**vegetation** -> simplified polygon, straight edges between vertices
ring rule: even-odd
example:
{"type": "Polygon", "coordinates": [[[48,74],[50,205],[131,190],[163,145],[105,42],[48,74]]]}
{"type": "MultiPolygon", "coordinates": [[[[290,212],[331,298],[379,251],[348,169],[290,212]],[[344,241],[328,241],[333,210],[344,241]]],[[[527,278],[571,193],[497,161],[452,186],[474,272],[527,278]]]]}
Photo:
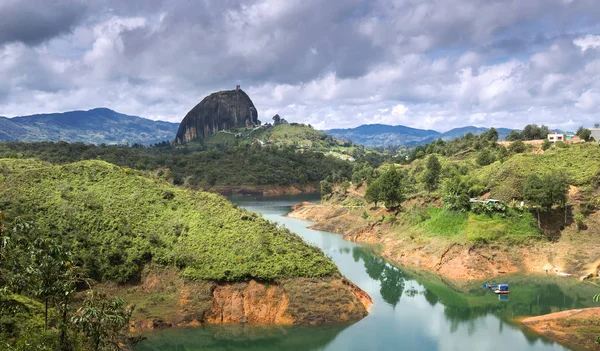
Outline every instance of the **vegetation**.
{"type": "Polygon", "coordinates": [[[519,141],[530,140],[535,140],[546,139],[550,131],[547,126],[543,125],[541,127],[535,124],[530,124],[526,126],[521,132],[515,131],[511,131],[505,139],[507,141],[514,141],[521,140],[519,141]]]}
{"type": "Polygon", "coordinates": [[[431,192],[437,189],[439,182],[440,175],[441,169],[441,165],[436,155],[432,155],[428,157],[427,166],[424,176],[424,181],[426,189],[431,192]]]}
{"type": "Polygon", "coordinates": [[[394,208],[400,205],[405,199],[405,186],[404,181],[405,175],[401,172],[398,171],[394,165],[390,165],[386,171],[382,173],[382,175],[370,184],[367,189],[367,200],[377,203],[378,202],[383,202],[387,208],[394,208]]]}
{"type": "Polygon", "coordinates": [[[56,164],[62,164],[85,160],[101,160],[138,170],[151,171],[174,184],[192,187],[204,186],[253,185],[285,185],[318,182],[334,172],[340,173],[350,179],[352,164],[333,156],[327,156],[320,152],[297,152],[290,147],[260,146],[237,147],[222,149],[207,149],[198,143],[182,146],[172,146],[167,143],[152,147],[134,146],[99,146],[83,144],[53,143],[0,143],[0,158],[35,158],[56,164]]]}
{"type": "Polygon", "coordinates": [[[81,314],[73,314],[73,302],[77,284],[86,284],[86,279],[74,264],[72,255],[67,249],[66,245],[57,239],[40,237],[36,231],[26,223],[15,221],[10,230],[2,225],[5,216],[0,212],[0,235],[1,239],[0,254],[0,339],[1,349],[16,350],[70,350],[91,349],[96,350],[119,349],[118,345],[126,340],[124,336],[128,329],[132,306],[125,307],[126,301],[118,299],[120,308],[128,313],[116,314],[112,312],[112,300],[102,296],[95,299],[96,305],[90,305],[88,298],[83,302],[86,317],[97,320],[94,337],[88,340],[88,334],[78,328],[86,318],[81,314]],[[92,339],[92,347],[83,347],[92,339]]]}
{"type": "Polygon", "coordinates": [[[126,282],[138,278],[143,264],[154,262],[165,265],[174,265],[184,270],[184,275],[191,279],[242,280],[253,278],[268,280],[285,277],[329,275],[336,271],[334,264],[323,256],[319,249],[307,245],[297,236],[255,215],[236,208],[219,195],[182,190],[101,161],[86,161],[63,165],[57,165],[31,160],[1,160],[0,165],[0,194],[7,217],[13,219],[19,217],[33,224],[41,238],[61,238],[73,252],[75,265],[82,267],[93,279],[126,282]]]}
{"type": "Polygon", "coordinates": [[[582,140],[587,142],[592,140],[591,131],[581,126],[582,127],[579,127],[576,133],[576,135],[580,137],[582,140]]]}
{"type": "MultiPolygon", "coordinates": [[[[554,147],[545,143],[533,153],[528,151],[541,146],[527,145],[520,139],[530,139],[546,132],[546,128],[532,125],[525,128],[518,138],[507,147],[497,144],[498,134],[493,128],[477,136],[469,134],[451,141],[438,140],[429,144],[417,147],[406,157],[397,158],[397,165],[372,169],[358,165],[354,166],[352,177],[353,185],[358,186],[368,179],[364,199],[376,206],[384,201],[383,193],[386,185],[384,176],[392,171],[399,175],[398,185],[389,187],[401,194],[400,199],[410,199],[405,210],[392,214],[401,222],[406,223],[416,231],[424,231],[430,235],[455,236],[457,240],[480,241],[490,241],[505,237],[519,241],[524,238],[539,237],[544,233],[549,239],[556,240],[559,230],[547,226],[568,225],[567,221],[576,222],[579,230],[586,230],[585,217],[595,211],[600,202],[600,147],[591,143],[558,145],[554,147]],[[578,208],[568,203],[568,194],[570,185],[576,191],[578,208]],[[556,223],[551,224],[551,217],[557,217],[556,223]],[[483,202],[487,198],[497,199],[491,202],[483,202]],[[479,202],[470,198],[482,198],[479,202]]],[[[396,208],[402,202],[393,202],[388,208],[396,208]]]]}
{"type": "Polygon", "coordinates": [[[124,340],[133,308],[122,299],[90,291],[84,299],[81,292],[92,282],[132,283],[139,280],[144,267],[153,266],[174,267],[186,281],[244,281],[256,279],[266,282],[299,277],[311,278],[331,276],[338,272],[336,266],[316,247],[306,244],[300,237],[263,219],[257,215],[237,208],[219,195],[180,189],[169,184],[159,177],[123,168],[100,161],[83,161],[61,165],[30,159],[0,159],[0,202],[2,222],[13,224],[0,227],[0,345],[16,350],[44,349],[79,350],[102,350],[113,349],[124,340]]]}

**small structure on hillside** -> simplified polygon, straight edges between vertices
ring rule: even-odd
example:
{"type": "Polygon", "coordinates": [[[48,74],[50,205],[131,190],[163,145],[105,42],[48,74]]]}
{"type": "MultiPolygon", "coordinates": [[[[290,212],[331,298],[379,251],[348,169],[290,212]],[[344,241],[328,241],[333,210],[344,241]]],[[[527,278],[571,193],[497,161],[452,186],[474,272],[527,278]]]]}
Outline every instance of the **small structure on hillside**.
{"type": "Polygon", "coordinates": [[[552,132],[548,134],[548,140],[553,143],[560,142],[565,142],[567,139],[567,135],[563,133],[552,132]]]}
{"type": "Polygon", "coordinates": [[[493,199],[480,200],[476,198],[470,198],[469,202],[472,203],[482,203],[487,205],[488,204],[499,204],[503,202],[501,200],[493,199]]]}

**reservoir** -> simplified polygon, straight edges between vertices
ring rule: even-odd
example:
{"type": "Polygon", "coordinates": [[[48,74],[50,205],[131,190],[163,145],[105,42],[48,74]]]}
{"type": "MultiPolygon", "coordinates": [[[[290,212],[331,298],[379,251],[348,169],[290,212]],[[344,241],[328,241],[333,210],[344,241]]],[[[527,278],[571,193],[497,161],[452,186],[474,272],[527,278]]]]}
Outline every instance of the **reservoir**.
{"type": "Polygon", "coordinates": [[[500,297],[483,288],[480,282],[471,286],[458,288],[431,273],[398,268],[376,255],[376,249],[343,240],[341,235],[308,229],[310,222],[284,217],[293,205],[303,201],[318,201],[318,197],[302,195],[279,197],[236,197],[229,199],[241,207],[261,214],[266,218],[282,225],[301,236],[304,240],[317,246],[336,263],[341,273],[369,294],[373,300],[369,315],[356,323],[343,325],[275,327],[244,325],[215,325],[159,331],[146,334],[147,339],[136,346],[136,351],[241,350],[322,350],[332,351],[345,350],[505,350],[510,351],[541,350],[569,350],[559,344],[525,330],[513,319],[523,316],[533,316],[569,309],[595,306],[591,297],[600,290],[597,285],[554,276],[508,276],[496,282],[510,284],[511,295],[500,297]]]}

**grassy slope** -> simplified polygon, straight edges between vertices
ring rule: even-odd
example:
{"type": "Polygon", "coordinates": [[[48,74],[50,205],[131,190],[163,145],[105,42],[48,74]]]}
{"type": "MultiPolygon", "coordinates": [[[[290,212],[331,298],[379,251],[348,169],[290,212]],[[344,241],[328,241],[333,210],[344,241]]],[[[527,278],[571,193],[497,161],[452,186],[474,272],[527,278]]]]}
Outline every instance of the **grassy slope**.
{"type": "MultiPolygon", "coordinates": [[[[550,172],[565,172],[571,184],[578,187],[583,197],[593,201],[597,196],[596,189],[600,167],[600,148],[595,144],[588,144],[575,144],[565,148],[552,148],[541,154],[532,153],[514,154],[503,162],[497,161],[490,165],[481,167],[475,161],[477,153],[473,151],[464,153],[451,157],[438,156],[443,168],[442,177],[452,168],[462,169],[471,184],[479,187],[484,193],[489,191],[492,198],[497,198],[509,203],[513,200],[521,201],[524,181],[529,174],[541,175],[550,172]]],[[[492,216],[469,213],[455,213],[431,206],[428,210],[410,211],[406,220],[413,229],[431,236],[448,237],[457,241],[493,240],[504,237],[520,241],[530,237],[538,237],[542,234],[537,227],[536,218],[531,212],[510,209],[506,214],[496,214],[492,216]]],[[[425,169],[427,158],[415,160],[409,166],[404,166],[414,183],[412,196],[425,201],[441,196],[441,189],[430,194],[425,191],[421,182],[425,169]]]]}
{"type": "Polygon", "coordinates": [[[474,170],[472,174],[475,179],[490,189],[493,196],[509,202],[513,197],[518,199],[522,196],[523,182],[527,176],[534,173],[539,175],[552,172],[565,172],[569,177],[571,184],[581,187],[584,192],[591,194],[595,189],[600,171],[600,148],[594,143],[571,145],[567,148],[552,148],[542,154],[527,153],[514,155],[503,163],[497,162],[491,165],[474,170]]]}
{"type": "Polygon", "coordinates": [[[222,131],[218,132],[214,135],[206,138],[202,141],[208,146],[230,146],[247,145],[259,141],[263,142],[267,145],[288,146],[295,147],[299,149],[308,149],[328,153],[332,153],[337,156],[341,154],[350,155],[357,147],[348,143],[335,139],[324,133],[302,124],[282,124],[275,126],[265,126],[253,129],[238,129],[226,132],[222,131]]]}
{"type": "MultiPolygon", "coordinates": [[[[476,162],[477,151],[467,151],[451,157],[437,156],[442,166],[441,183],[437,191],[430,193],[424,189],[423,178],[428,158],[418,159],[407,165],[399,166],[407,172],[409,183],[408,197],[412,199],[404,204],[404,210],[397,214],[385,213],[382,218],[381,208],[372,208],[370,204],[363,209],[350,209],[354,216],[363,217],[363,212],[369,216],[364,222],[373,223],[391,223],[398,236],[415,238],[419,237],[428,242],[433,238],[443,239],[450,242],[476,242],[483,241],[492,242],[500,239],[509,244],[528,242],[532,239],[541,238],[544,233],[553,240],[557,240],[562,230],[556,226],[564,226],[563,212],[559,211],[554,215],[556,221],[550,221],[547,215],[542,216],[542,231],[538,228],[536,214],[525,208],[509,208],[506,213],[499,213],[491,215],[449,211],[441,208],[443,204],[438,200],[442,195],[443,182],[453,172],[459,171],[472,187],[480,189],[480,195],[489,191],[491,198],[498,198],[509,204],[512,200],[522,201],[522,189],[525,178],[531,173],[542,174],[549,172],[565,172],[568,176],[570,183],[578,188],[577,200],[571,199],[567,227],[572,231],[573,216],[581,211],[578,205],[581,200],[594,204],[598,203],[598,193],[597,189],[600,171],[600,149],[596,143],[570,145],[565,148],[553,148],[543,153],[534,153],[514,154],[503,162],[497,161],[490,165],[481,167],[476,162]]],[[[335,196],[328,202],[348,206],[359,206],[367,204],[360,194],[354,191],[349,196],[335,196]]],[[[589,235],[595,235],[597,231],[593,228],[588,228],[589,235]]]]}
{"type": "Polygon", "coordinates": [[[41,235],[62,236],[72,247],[81,265],[89,270],[92,277],[103,280],[127,281],[138,277],[144,264],[150,262],[182,268],[189,279],[240,280],[255,278],[266,280],[289,277],[310,277],[330,275],[337,271],[335,265],[317,248],[307,245],[297,236],[253,214],[235,207],[219,195],[182,190],[143,176],[139,173],[100,161],[84,161],[60,166],[34,160],[0,159],[0,206],[10,218],[21,216],[33,222],[41,235]]]}

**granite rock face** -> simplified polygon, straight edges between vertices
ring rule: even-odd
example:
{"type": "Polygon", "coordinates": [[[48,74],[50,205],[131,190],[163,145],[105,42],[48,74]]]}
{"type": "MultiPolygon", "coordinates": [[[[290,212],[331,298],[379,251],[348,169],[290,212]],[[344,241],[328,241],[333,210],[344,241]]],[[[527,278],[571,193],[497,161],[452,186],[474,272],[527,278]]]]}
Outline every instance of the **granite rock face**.
{"type": "Polygon", "coordinates": [[[222,91],[214,93],[206,97],[198,104],[193,109],[189,111],[180,124],[176,137],[175,142],[181,144],[209,136],[221,130],[228,130],[234,128],[252,127],[258,124],[258,113],[253,103],[247,94],[241,88],[236,90],[222,91]]]}

